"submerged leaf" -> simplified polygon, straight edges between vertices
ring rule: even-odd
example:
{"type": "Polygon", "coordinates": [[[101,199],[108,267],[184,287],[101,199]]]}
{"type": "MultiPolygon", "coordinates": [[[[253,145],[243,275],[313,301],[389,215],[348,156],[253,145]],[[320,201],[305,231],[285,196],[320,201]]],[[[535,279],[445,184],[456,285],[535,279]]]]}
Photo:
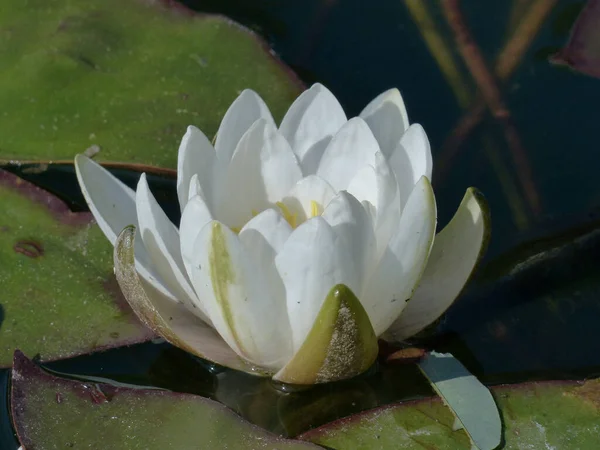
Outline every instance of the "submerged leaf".
{"type": "Polygon", "coordinates": [[[26,449],[73,448],[90,448],[115,449],[132,448],[165,450],[170,449],[184,450],[229,448],[234,449],[307,449],[319,447],[306,442],[286,440],[278,437],[247,422],[219,403],[202,397],[159,390],[135,389],[114,386],[110,384],[75,381],[49,375],[30,361],[20,352],[16,352],[12,375],[12,394],[11,401],[14,424],[21,443],[26,449]]]}

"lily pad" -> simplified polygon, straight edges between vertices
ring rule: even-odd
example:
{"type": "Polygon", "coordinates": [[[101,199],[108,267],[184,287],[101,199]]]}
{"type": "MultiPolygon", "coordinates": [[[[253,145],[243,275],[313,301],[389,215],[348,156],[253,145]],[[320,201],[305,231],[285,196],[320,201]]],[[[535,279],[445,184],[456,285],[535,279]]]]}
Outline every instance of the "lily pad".
{"type": "MultiPolygon", "coordinates": [[[[539,382],[502,386],[492,388],[503,418],[504,430],[504,449],[558,449],[562,450],[596,448],[598,441],[598,428],[600,424],[600,379],[585,381],[539,382]]],[[[300,438],[334,449],[366,449],[370,450],[400,448],[404,450],[441,449],[471,449],[469,439],[463,430],[453,431],[454,416],[438,397],[388,406],[352,416],[304,433],[300,438]]]]}
{"type": "Polygon", "coordinates": [[[245,421],[230,410],[217,402],[198,396],[167,391],[119,387],[104,383],[83,382],[56,377],[46,373],[29,360],[20,352],[16,352],[13,365],[11,404],[14,424],[21,443],[27,449],[97,448],[110,449],[135,448],[151,450],[215,449],[221,448],[240,449],[317,449],[316,445],[306,442],[283,439],[245,421]]]}
{"type": "Polygon", "coordinates": [[[113,273],[111,247],[89,213],[72,213],[61,200],[6,171],[0,171],[0,203],[3,212],[0,216],[0,285],[2,289],[0,300],[0,367],[10,366],[14,349],[20,348],[31,354],[38,354],[42,360],[60,359],[97,350],[145,341],[152,336],[151,331],[141,325],[122,297],[113,273]]]}
{"type": "Polygon", "coordinates": [[[257,91],[269,105],[274,115],[280,117],[302,89],[294,75],[278,61],[256,35],[223,17],[195,14],[172,2],[155,0],[104,0],[100,2],[83,2],[76,0],[33,0],[26,2],[10,2],[3,6],[0,21],[0,58],[3,69],[0,75],[0,163],[12,160],[72,160],[73,156],[95,145],[101,149],[97,159],[146,164],[176,168],[177,146],[188,125],[193,123],[209,135],[214,134],[225,111],[242,89],[251,88],[257,91]]]}

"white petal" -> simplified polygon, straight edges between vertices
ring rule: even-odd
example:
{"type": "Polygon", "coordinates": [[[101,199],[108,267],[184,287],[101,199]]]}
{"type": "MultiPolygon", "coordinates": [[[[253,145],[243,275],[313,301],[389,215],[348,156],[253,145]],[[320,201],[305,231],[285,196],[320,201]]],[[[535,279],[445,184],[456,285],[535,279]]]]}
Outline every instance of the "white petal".
{"type": "Polygon", "coordinates": [[[220,161],[229,162],[237,146],[239,141],[246,131],[251,127],[253,123],[262,118],[266,120],[271,124],[275,125],[273,118],[267,106],[257,93],[251,90],[246,89],[239,95],[229,108],[224,117],[217,132],[215,147],[217,157],[220,161]]]}
{"type": "Polygon", "coordinates": [[[400,193],[404,203],[408,194],[412,189],[418,180],[424,175],[431,180],[432,172],[432,159],[430,145],[426,134],[423,128],[418,124],[412,124],[402,137],[397,147],[389,160],[389,163],[395,173],[400,189],[400,193]]]}
{"type": "MultiPolygon", "coordinates": [[[[189,185],[186,203],[193,197],[200,194],[203,198],[206,198],[198,177],[198,173],[191,176],[189,181],[189,185]]],[[[182,210],[182,211],[186,208],[183,208],[182,210]]]]}
{"type": "Polygon", "coordinates": [[[361,113],[360,116],[369,126],[378,142],[382,152],[388,157],[392,154],[403,134],[409,126],[409,121],[404,102],[400,93],[395,87],[379,95],[366,106],[361,113]]]}
{"type": "Polygon", "coordinates": [[[321,217],[329,223],[334,231],[342,240],[350,251],[352,259],[355,263],[357,271],[357,280],[356,285],[359,290],[355,292],[361,292],[363,288],[363,283],[367,274],[371,272],[376,252],[376,241],[371,218],[361,203],[354,197],[345,191],[341,191],[329,204],[323,213],[321,217]]]}
{"type": "Polygon", "coordinates": [[[180,248],[183,262],[190,281],[192,277],[191,269],[195,255],[193,247],[197,237],[204,226],[214,219],[204,199],[201,195],[197,195],[190,198],[182,214],[179,231],[180,248]]]}
{"type": "MultiPolygon", "coordinates": [[[[138,228],[134,191],[120,181],[104,168],[84,155],[76,155],[75,160],[75,168],[79,184],[86,201],[100,228],[114,247],[118,235],[127,225],[133,225],[138,228]]],[[[170,299],[176,302],[176,296],[165,284],[152,267],[150,256],[142,240],[138,238],[135,242],[135,253],[136,267],[141,277],[170,299]]]]}
{"type": "Polygon", "coordinates": [[[433,242],[436,224],[436,209],[434,196],[429,181],[426,177],[422,177],[411,193],[397,229],[388,246],[374,273],[368,282],[364,295],[360,297],[367,312],[377,335],[381,335],[396,319],[402,311],[408,299],[412,296],[426,265],[433,242]]]}
{"type": "Polygon", "coordinates": [[[254,243],[248,243],[255,238],[257,242],[262,239],[267,243],[273,256],[280,251],[283,245],[292,233],[292,229],[288,222],[274,209],[269,209],[262,212],[248,222],[242,229],[239,234],[240,239],[249,250],[251,254],[255,254],[254,243]]]}
{"type": "Polygon", "coordinates": [[[231,368],[248,372],[255,373],[253,369],[235,353],[211,327],[192,314],[182,305],[172,301],[137,275],[132,250],[134,243],[135,229],[131,226],[127,226],[119,235],[115,244],[114,255],[115,274],[124,296],[140,320],[158,335],[161,336],[174,345],[200,357],[231,368]]]}
{"type": "Polygon", "coordinates": [[[326,149],[318,167],[317,174],[330,183],[336,191],[345,190],[358,171],[366,165],[373,165],[375,161],[375,154],[380,150],[377,142],[367,124],[361,118],[353,118],[344,125],[334,137],[326,149]]]}
{"type": "Polygon", "coordinates": [[[373,206],[375,212],[374,216],[374,228],[377,241],[377,260],[381,257],[393,233],[396,229],[400,218],[401,210],[400,195],[395,176],[382,153],[378,152],[375,156],[375,166],[366,166],[360,170],[350,183],[347,190],[361,202],[367,202],[373,206]]]}
{"type": "Polygon", "coordinates": [[[207,321],[206,312],[200,303],[188,279],[181,255],[178,229],[170,221],[150,191],[145,174],[142,174],[138,183],[136,194],[136,205],[140,234],[145,246],[151,257],[153,267],[165,283],[176,296],[178,300],[184,304],[195,314],[203,320],[207,321]]]}
{"type": "Polygon", "coordinates": [[[392,340],[403,340],[415,334],[438,319],[454,301],[471,275],[485,248],[489,232],[489,219],[484,198],[471,187],[465,195],[455,215],[445,228],[436,236],[429,260],[418,287],[400,316],[392,325],[386,334],[392,340]]]}
{"type": "MultiPolygon", "coordinates": [[[[300,95],[291,106],[282,121],[280,131],[290,144],[304,170],[304,161],[307,154],[315,152],[314,146],[319,144],[323,139],[328,139],[338,131],[347,120],[346,116],[341,106],[333,94],[321,84],[317,83],[300,95]]],[[[305,175],[313,173],[304,171],[305,175]]],[[[320,152],[324,148],[321,143],[320,152]]],[[[315,158],[314,153],[311,158],[315,158]]]]}
{"type": "Polygon", "coordinates": [[[197,175],[201,187],[205,195],[212,196],[212,179],[215,163],[215,151],[209,140],[200,130],[193,126],[189,126],[181,142],[179,149],[177,169],[177,190],[181,211],[183,211],[187,202],[191,179],[193,175],[197,175]]]}
{"type": "Polygon", "coordinates": [[[199,235],[194,246],[195,257],[192,269],[194,286],[207,308],[214,326],[229,345],[239,354],[251,362],[266,368],[274,370],[280,368],[291,355],[291,343],[285,308],[281,297],[275,297],[276,289],[270,289],[269,279],[265,275],[262,268],[246,250],[237,235],[221,223],[214,221],[205,226],[199,235]]]}
{"type": "Polygon", "coordinates": [[[276,266],[285,286],[288,317],[290,321],[294,348],[294,352],[299,349],[313,325],[315,319],[329,291],[337,284],[344,284],[356,293],[357,279],[355,265],[349,250],[327,222],[321,217],[316,217],[304,223],[293,232],[275,259],[276,266]]]}
{"type": "Polygon", "coordinates": [[[311,175],[300,180],[289,192],[282,201],[292,214],[297,215],[297,223],[301,223],[312,216],[312,201],[316,203],[321,213],[329,203],[335,197],[335,192],[331,185],[316,175],[311,175]]]}
{"type": "Polygon", "coordinates": [[[256,122],[241,139],[231,161],[227,173],[224,201],[219,206],[217,217],[232,227],[240,227],[251,218],[253,213],[264,210],[281,200],[286,193],[301,179],[302,175],[296,159],[287,142],[274,126],[261,119],[256,122]]]}

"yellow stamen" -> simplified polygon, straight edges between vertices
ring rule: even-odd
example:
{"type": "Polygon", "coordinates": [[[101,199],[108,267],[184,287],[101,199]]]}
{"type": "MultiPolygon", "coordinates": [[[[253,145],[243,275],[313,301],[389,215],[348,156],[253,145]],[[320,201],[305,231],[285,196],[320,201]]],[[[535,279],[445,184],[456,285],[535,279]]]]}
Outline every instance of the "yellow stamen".
{"type": "Polygon", "coordinates": [[[314,217],[319,216],[320,214],[320,210],[319,205],[315,200],[311,201],[311,218],[314,217]]]}
{"type": "Polygon", "coordinates": [[[253,209],[252,208],[251,215],[252,213],[252,217],[256,217],[259,213],[257,210],[253,209]]]}
{"type": "Polygon", "coordinates": [[[239,234],[240,230],[241,232],[241,227],[232,227],[230,228],[234,233],[239,234]]]}
{"type": "Polygon", "coordinates": [[[285,220],[289,223],[292,228],[296,228],[297,224],[297,215],[296,213],[292,213],[288,207],[283,203],[281,202],[277,202],[276,204],[280,209],[285,220]]]}

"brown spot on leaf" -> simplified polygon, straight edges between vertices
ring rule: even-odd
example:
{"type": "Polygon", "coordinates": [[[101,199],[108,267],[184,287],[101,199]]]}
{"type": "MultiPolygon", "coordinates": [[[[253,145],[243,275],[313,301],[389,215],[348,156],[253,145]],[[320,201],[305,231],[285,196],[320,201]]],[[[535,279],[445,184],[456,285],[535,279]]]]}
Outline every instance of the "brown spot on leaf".
{"type": "Polygon", "coordinates": [[[13,247],[14,251],[22,254],[28,257],[33,258],[38,258],[44,255],[44,249],[43,244],[39,242],[34,240],[19,240],[13,247]]]}
{"type": "Polygon", "coordinates": [[[100,404],[109,402],[108,398],[98,384],[91,385],[83,385],[83,389],[88,393],[91,400],[93,404],[100,404]]]}

